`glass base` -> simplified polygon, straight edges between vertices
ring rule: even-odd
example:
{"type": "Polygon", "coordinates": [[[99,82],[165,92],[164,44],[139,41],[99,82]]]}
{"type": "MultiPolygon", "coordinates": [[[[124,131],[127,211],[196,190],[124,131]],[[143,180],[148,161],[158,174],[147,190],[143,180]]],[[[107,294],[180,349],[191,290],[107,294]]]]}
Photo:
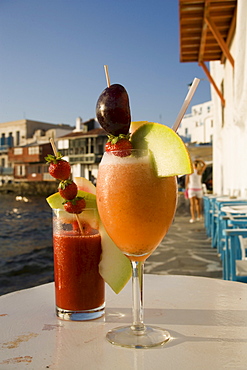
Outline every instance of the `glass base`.
{"type": "Polygon", "coordinates": [[[111,330],[107,333],[106,337],[109,342],[115,345],[132,348],[148,348],[162,345],[167,342],[170,338],[169,332],[159,327],[145,326],[145,330],[140,332],[132,330],[132,326],[121,326],[123,327],[118,327],[111,330]]]}
{"type": "Polygon", "coordinates": [[[94,309],[73,311],[62,309],[56,306],[56,313],[57,317],[63,320],[78,321],[85,321],[97,319],[101,317],[105,314],[105,302],[103,305],[94,309]]]}

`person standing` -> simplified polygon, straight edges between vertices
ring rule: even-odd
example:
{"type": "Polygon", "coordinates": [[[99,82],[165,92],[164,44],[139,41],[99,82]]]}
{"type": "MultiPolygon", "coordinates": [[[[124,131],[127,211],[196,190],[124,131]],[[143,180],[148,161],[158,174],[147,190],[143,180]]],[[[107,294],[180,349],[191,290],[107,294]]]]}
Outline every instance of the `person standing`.
{"type": "Polygon", "coordinates": [[[198,159],[193,162],[193,164],[194,172],[191,174],[186,176],[185,188],[188,189],[188,196],[190,203],[190,210],[191,216],[190,223],[192,223],[198,220],[198,221],[202,219],[201,206],[201,200],[203,196],[202,183],[202,175],[206,168],[206,163],[202,160],[198,159]],[[197,218],[196,217],[197,214],[197,218]]]}

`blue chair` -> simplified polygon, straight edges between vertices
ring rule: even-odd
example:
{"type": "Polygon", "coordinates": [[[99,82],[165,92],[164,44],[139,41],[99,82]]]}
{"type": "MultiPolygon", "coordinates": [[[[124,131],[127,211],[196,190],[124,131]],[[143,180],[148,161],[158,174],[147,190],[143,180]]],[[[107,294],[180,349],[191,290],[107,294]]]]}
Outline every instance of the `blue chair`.
{"type": "Polygon", "coordinates": [[[214,206],[214,201],[216,200],[217,196],[215,195],[204,195],[203,199],[204,219],[204,224],[206,231],[207,236],[210,237],[211,237],[212,233],[211,227],[212,223],[212,218],[214,206]]]}
{"type": "Polygon", "coordinates": [[[221,242],[220,257],[222,261],[223,273],[223,279],[228,280],[230,279],[230,262],[229,241],[230,243],[228,236],[229,231],[238,230],[242,230],[246,228],[247,228],[247,216],[236,216],[232,217],[226,216],[223,218],[228,220],[225,220],[225,229],[222,230],[222,237],[221,242]]]}
{"type": "Polygon", "coordinates": [[[226,243],[225,258],[224,262],[223,267],[225,278],[227,280],[237,281],[242,282],[247,282],[247,260],[246,256],[247,238],[247,228],[243,229],[239,228],[235,228],[233,229],[225,229],[223,232],[226,238],[226,243]]]}
{"type": "Polygon", "coordinates": [[[225,240],[223,234],[223,230],[227,228],[243,228],[247,227],[247,204],[242,203],[239,205],[235,204],[230,206],[225,206],[221,207],[217,217],[217,232],[215,238],[217,238],[216,243],[217,250],[219,255],[221,255],[224,247],[224,244],[225,240]]]}
{"type": "Polygon", "coordinates": [[[226,214],[226,213],[221,211],[222,207],[229,206],[238,206],[246,205],[247,207],[247,202],[246,200],[234,199],[230,199],[226,197],[220,197],[215,199],[214,205],[212,223],[211,227],[212,229],[212,233],[211,237],[212,237],[211,243],[213,248],[217,248],[218,253],[220,253],[219,247],[220,248],[219,242],[221,237],[222,226],[221,228],[222,215],[223,216],[227,215],[226,214]]]}

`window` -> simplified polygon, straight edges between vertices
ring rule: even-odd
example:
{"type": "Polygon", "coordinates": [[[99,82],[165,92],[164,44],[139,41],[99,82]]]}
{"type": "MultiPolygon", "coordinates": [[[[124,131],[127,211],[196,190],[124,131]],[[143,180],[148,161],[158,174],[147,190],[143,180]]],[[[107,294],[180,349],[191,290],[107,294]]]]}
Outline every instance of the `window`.
{"type": "MultiPolygon", "coordinates": [[[[222,123],[222,127],[224,127],[225,119],[225,109],[222,103],[221,106],[221,113],[222,123]]],[[[224,97],[224,80],[222,80],[221,87],[222,96],[224,97]]]]}
{"type": "Polygon", "coordinates": [[[12,132],[10,132],[8,137],[7,140],[7,144],[9,147],[13,147],[13,139],[12,132]]]}
{"type": "Polygon", "coordinates": [[[35,154],[39,154],[39,147],[37,146],[33,147],[29,147],[28,150],[28,154],[31,155],[35,154]]]}
{"type": "Polygon", "coordinates": [[[22,155],[23,153],[23,148],[14,148],[14,155],[22,155]]]}
{"type": "Polygon", "coordinates": [[[17,146],[20,145],[20,131],[16,131],[16,144],[17,146]]]}
{"type": "Polygon", "coordinates": [[[25,165],[17,165],[16,170],[16,175],[19,176],[25,176],[25,165]]]}
{"type": "Polygon", "coordinates": [[[1,144],[2,146],[5,145],[5,133],[2,133],[1,140],[1,144]]]}

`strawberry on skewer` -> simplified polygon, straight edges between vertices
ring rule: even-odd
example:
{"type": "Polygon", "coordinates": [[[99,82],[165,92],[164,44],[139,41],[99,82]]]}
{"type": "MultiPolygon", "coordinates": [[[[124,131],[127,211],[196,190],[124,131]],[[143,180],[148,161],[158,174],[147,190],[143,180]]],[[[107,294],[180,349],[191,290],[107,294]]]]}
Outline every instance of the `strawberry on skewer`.
{"type": "Polygon", "coordinates": [[[128,135],[120,134],[119,136],[115,136],[111,135],[108,136],[108,140],[106,144],[105,149],[108,152],[113,152],[113,154],[117,156],[124,157],[128,156],[131,154],[131,150],[133,147],[129,139],[129,133],[128,135]]]}
{"type": "Polygon", "coordinates": [[[86,206],[86,202],[84,198],[80,197],[76,197],[78,189],[76,184],[72,180],[68,179],[71,177],[71,168],[70,164],[66,161],[62,159],[62,154],[57,151],[53,138],[50,141],[53,149],[54,155],[49,155],[45,158],[48,163],[50,163],[49,167],[49,171],[50,175],[59,180],[61,180],[59,185],[58,190],[60,194],[65,200],[63,204],[65,210],[69,213],[74,213],[76,217],[79,228],[82,235],[84,234],[82,226],[80,222],[78,214],[82,212],[86,206]]]}
{"type": "Polygon", "coordinates": [[[62,159],[62,157],[61,153],[57,153],[57,155],[50,155],[50,154],[46,157],[45,158],[46,160],[49,164],[49,168],[48,170],[51,176],[57,179],[62,180],[67,180],[70,176],[71,172],[71,168],[70,164],[66,161],[62,159]]]}
{"type": "Polygon", "coordinates": [[[86,203],[84,198],[80,197],[75,197],[75,198],[71,200],[67,200],[63,203],[64,207],[65,210],[69,213],[71,213],[76,214],[76,215],[81,213],[86,206],[86,203]]]}
{"type": "Polygon", "coordinates": [[[67,179],[69,180],[64,180],[60,181],[58,188],[58,190],[60,194],[64,199],[69,200],[70,200],[76,197],[77,195],[78,190],[77,186],[74,181],[67,179]]]}

